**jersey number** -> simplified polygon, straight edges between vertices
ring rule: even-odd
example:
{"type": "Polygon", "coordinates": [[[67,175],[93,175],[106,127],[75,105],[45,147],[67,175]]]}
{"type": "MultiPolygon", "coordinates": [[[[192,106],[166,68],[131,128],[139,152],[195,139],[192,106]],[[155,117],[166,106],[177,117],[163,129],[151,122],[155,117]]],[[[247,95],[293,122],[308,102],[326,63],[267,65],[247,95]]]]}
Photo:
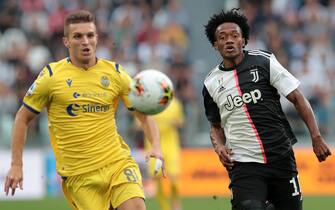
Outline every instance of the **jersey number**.
{"type": "Polygon", "coordinates": [[[292,177],[291,181],[290,179],[290,183],[291,183],[293,184],[294,192],[293,191],[292,196],[295,196],[300,195],[301,192],[300,187],[298,176],[294,177],[292,177]]]}
{"type": "Polygon", "coordinates": [[[131,182],[135,182],[139,181],[138,177],[136,173],[135,169],[131,168],[125,168],[124,171],[124,175],[126,176],[128,181],[131,182]]]}

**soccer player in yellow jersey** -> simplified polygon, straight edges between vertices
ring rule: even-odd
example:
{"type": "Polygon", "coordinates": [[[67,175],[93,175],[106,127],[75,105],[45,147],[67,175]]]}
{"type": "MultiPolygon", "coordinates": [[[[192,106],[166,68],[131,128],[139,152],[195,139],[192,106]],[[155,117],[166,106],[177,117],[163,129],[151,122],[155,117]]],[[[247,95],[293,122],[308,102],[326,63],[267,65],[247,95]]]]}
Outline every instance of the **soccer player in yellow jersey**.
{"type": "MultiPolygon", "coordinates": [[[[128,108],[132,109],[128,96],[130,78],[120,64],[96,58],[96,48],[98,37],[93,17],[90,12],[82,10],[71,13],[65,18],[63,41],[69,52],[69,57],[57,62],[51,63],[44,68],[30,88],[23,100],[23,105],[16,114],[13,131],[12,144],[12,162],[5,181],[4,191],[8,194],[11,188],[13,196],[17,187],[23,188],[22,154],[29,122],[46,107],[48,113],[50,137],[56,160],[57,171],[63,178],[62,186],[65,194],[73,209],[84,210],[107,210],[111,209],[124,210],[145,210],[144,196],[141,177],[138,166],[130,154],[130,150],[116,130],[115,113],[120,98],[128,108]]],[[[163,159],[159,139],[159,132],[155,120],[139,112],[134,111],[135,116],[141,123],[145,133],[152,145],[152,149],[147,156],[163,159]]],[[[162,170],[165,175],[164,164],[162,170]]]]}
{"type": "MultiPolygon", "coordinates": [[[[179,129],[183,126],[184,122],[184,118],[183,109],[181,102],[175,97],[171,102],[171,104],[162,112],[158,114],[153,116],[156,121],[159,128],[161,146],[163,152],[163,156],[165,160],[165,165],[167,173],[170,183],[170,196],[168,196],[163,188],[163,184],[159,176],[155,176],[154,167],[155,163],[151,160],[148,166],[148,170],[149,174],[154,180],[156,184],[157,188],[156,198],[159,204],[161,210],[180,210],[181,206],[179,198],[178,185],[178,179],[180,172],[181,168],[180,157],[181,152],[180,143],[179,129]]],[[[146,141],[146,149],[151,149],[151,147],[146,141]]]]}

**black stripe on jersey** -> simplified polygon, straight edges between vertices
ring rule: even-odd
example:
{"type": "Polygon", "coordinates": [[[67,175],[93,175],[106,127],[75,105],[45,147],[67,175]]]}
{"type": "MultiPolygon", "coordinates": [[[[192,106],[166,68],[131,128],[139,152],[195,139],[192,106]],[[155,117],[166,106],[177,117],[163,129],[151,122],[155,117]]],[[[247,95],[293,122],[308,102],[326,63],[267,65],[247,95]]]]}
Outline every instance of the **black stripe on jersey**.
{"type": "Polygon", "coordinates": [[[118,62],[117,64],[116,62],[115,67],[116,71],[119,73],[120,73],[119,66],[118,62]]]}
{"type": "Polygon", "coordinates": [[[208,120],[209,121],[212,123],[214,123],[221,122],[221,118],[219,109],[217,105],[214,101],[210,94],[209,93],[205,85],[204,86],[202,91],[203,99],[204,99],[205,113],[208,120]]]}
{"type": "Polygon", "coordinates": [[[45,67],[47,67],[49,74],[50,78],[53,74],[52,70],[49,64],[45,67]]]}
{"type": "Polygon", "coordinates": [[[241,95],[257,91],[260,97],[255,103],[246,103],[247,110],[252,123],[253,123],[262,142],[267,161],[269,163],[284,156],[290,150],[292,138],[292,134],[285,121],[286,119],[284,114],[282,113],[279,99],[280,97],[276,89],[269,84],[270,78],[270,60],[267,53],[248,53],[251,57],[246,57],[248,60],[244,62],[245,66],[239,66],[237,72],[238,82],[240,86],[241,95]],[[259,80],[257,82],[253,82],[252,77],[250,73],[250,69],[254,70],[252,66],[255,66],[258,73],[259,80]]]}
{"type": "Polygon", "coordinates": [[[34,109],[30,106],[23,102],[24,103],[22,103],[24,107],[25,107],[30,111],[36,114],[39,114],[40,112],[34,109]]]}

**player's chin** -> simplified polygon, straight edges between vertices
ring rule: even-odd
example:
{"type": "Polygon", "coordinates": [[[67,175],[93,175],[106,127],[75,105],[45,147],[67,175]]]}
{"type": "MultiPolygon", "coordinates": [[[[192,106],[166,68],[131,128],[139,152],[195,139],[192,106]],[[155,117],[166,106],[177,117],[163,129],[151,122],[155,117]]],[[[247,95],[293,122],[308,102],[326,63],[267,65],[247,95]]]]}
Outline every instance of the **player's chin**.
{"type": "Polygon", "coordinates": [[[238,54],[234,53],[236,54],[232,54],[229,53],[225,54],[223,56],[224,59],[233,60],[238,57],[238,54]]]}
{"type": "Polygon", "coordinates": [[[80,58],[81,62],[81,63],[88,64],[89,64],[89,62],[94,58],[91,56],[81,56],[81,60],[80,58]]]}

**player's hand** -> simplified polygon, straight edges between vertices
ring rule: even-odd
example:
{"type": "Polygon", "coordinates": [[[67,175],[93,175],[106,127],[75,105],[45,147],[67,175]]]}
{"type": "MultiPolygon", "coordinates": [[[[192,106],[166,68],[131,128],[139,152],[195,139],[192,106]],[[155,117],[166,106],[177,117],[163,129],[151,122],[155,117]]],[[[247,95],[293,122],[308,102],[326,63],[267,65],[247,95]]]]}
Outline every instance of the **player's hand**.
{"type": "Polygon", "coordinates": [[[224,167],[228,170],[231,170],[234,165],[234,161],[231,156],[233,155],[233,154],[232,150],[227,148],[228,147],[221,145],[223,146],[217,147],[216,151],[219,157],[220,161],[224,167]]]}
{"type": "Polygon", "coordinates": [[[4,191],[6,194],[7,197],[11,188],[12,192],[11,193],[12,197],[15,193],[17,187],[18,188],[19,187],[22,191],[23,189],[23,173],[22,166],[12,166],[8,172],[6,177],[5,180],[4,191]]]}
{"type": "Polygon", "coordinates": [[[165,179],[167,177],[165,167],[165,162],[161,152],[152,149],[151,152],[150,150],[146,156],[146,161],[148,162],[150,158],[155,158],[155,169],[154,174],[157,175],[160,170],[162,171],[162,175],[165,179]]]}
{"type": "Polygon", "coordinates": [[[325,161],[327,157],[331,155],[331,152],[329,148],[321,135],[315,136],[317,137],[312,138],[312,142],[313,150],[318,159],[319,162],[325,161]]]}

